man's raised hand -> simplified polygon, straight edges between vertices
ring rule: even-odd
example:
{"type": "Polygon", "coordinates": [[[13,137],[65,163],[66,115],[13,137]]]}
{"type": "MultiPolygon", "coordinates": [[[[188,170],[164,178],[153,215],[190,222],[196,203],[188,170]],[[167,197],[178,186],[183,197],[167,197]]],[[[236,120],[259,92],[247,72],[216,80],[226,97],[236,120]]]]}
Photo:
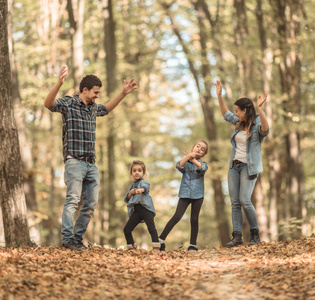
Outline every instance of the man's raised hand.
{"type": "Polygon", "coordinates": [[[134,78],[132,78],[128,83],[125,79],[124,81],[123,94],[127,95],[128,94],[132,92],[133,90],[137,89],[137,84],[138,83],[134,82],[134,78]]]}
{"type": "Polygon", "coordinates": [[[64,83],[64,81],[68,74],[68,69],[66,65],[62,66],[59,77],[59,81],[62,83],[64,83]]]}

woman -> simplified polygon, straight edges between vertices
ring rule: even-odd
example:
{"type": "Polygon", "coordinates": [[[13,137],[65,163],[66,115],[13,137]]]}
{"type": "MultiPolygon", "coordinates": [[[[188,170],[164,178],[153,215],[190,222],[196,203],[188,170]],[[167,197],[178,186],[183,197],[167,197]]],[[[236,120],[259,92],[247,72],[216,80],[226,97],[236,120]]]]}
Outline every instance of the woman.
{"type": "Polygon", "coordinates": [[[259,96],[257,102],[258,115],[256,115],[255,109],[252,101],[247,98],[241,98],[234,103],[234,107],[235,113],[230,112],[224,102],[222,95],[222,86],[220,81],[216,82],[216,91],[218,98],[221,113],[225,120],[236,126],[231,138],[232,150],[230,158],[230,163],[228,175],[228,180],[229,192],[231,200],[232,210],[233,236],[230,242],[224,246],[230,248],[243,244],[241,229],[242,229],[242,207],[250,226],[251,237],[248,245],[256,245],[260,243],[259,232],[259,228],[257,222],[257,218],[255,209],[251,201],[251,196],[259,173],[263,171],[261,153],[261,144],[264,138],[269,132],[269,126],[265,114],[262,109],[262,105],[266,100],[267,96],[266,92],[263,97],[259,96]]]}

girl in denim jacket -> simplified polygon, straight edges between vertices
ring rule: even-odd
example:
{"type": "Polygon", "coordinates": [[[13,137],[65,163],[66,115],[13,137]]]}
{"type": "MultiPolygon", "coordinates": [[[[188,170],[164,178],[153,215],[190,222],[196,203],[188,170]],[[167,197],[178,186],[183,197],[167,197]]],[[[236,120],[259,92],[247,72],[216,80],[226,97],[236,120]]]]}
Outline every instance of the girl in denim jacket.
{"type": "Polygon", "coordinates": [[[263,140],[269,132],[269,126],[264,112],[262,107],[267,98],[266,92],[263,97],[259,96],[257,102],[258,115],[256,115],[255,109],[252,101],[247,98],[241,98],[234,103],[234,107],[235,113],[230,112],[224,102],[222,95],[222,86],[220,81],[216,82],[216,92],[218,97],[221,113],[225,120],[236,126],[231,138],[232,147],[228,177],[229,194],[230,194],[232,209],[233,237],[230,242],[224,246],[229,248],[243,244],[241,231],[242,227],[242,207],[249,222],[251,237],[248,245],[256,245],[260,243],[256,212],[251,200],[252,193],[259,173],[263,171],[261,153],[261,144],[263,140]]]}
{"type": "Polygon", "coordinates": [[[198,140],[193,146],[190,153],[185,151],[186,156],[181,161],[177,162],[176,167],[182,174],[182,179],[180,187],[179,196],[180,198],[175,213],[165,227],[159,238],[161,245],[161,251],[165,251],[165,244],[164,242],[167,236],[173,228],[181,219],[190,203],[191,205],[191,216],[190,220],[191,224],[191,230],[190,245],[187,250],[196,252],[198,250],[196,244],[198,232],[198,223],[200,210],[203,202],[204,192],[204,175],[208,168],[206,162],[202,162],[200,159],[206,155],[208,151],[208,146],[207,142],[203,140],[198,140]]]}
{"type": "Polygon", "coordinates": [[[145,164],[141,161],[136,160],[132,163],[130,167],[130,174],[135,182],[129,188],[124,200],[127,204],[128,213],[130,218],[124,228],[124,232],[127,243],[127,249],[136,249],[137,245],[135,244],[133,239],[132,232],[137,225],[142,222],[146,223],[148,230],[151,236],[153,249],[155,251],[159,251],[160,247],[157,231],[155,226],[154,219],[156,213],[151,196],[149,195],[150,185],[148,181],[142,178],[146,175],[146,169],[145,164]]]}

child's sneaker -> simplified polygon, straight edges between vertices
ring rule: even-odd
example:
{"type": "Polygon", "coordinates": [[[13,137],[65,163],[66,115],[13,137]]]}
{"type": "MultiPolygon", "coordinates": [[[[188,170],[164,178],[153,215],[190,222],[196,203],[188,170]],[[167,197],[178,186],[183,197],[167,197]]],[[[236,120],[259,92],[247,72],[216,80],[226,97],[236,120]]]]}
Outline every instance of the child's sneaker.
{"type": "Polygon", "coordinates": [[[160,243],[160,251],[165,251],[166,246],[165,243],[160,243]]]}
{"type": "Polygon", "coordinates": [[[163,239],[159,238],[160,247],[160,251],[165,251],[165,249],[166,247],[163,239]]]}
{"type": "Polygon", "coordinates": [[[160,245],[162,245],[158,242],[152,242],[153,251],[155,252],[159,252],[160,250],[160,245]]]}
{"type": "Polygon", "coordinates": [[[138,245],[135,243],[133,244],[128,244],[127,246],[127,250],[131,250],[138,249],[138,245]]]}
{"type": "Polygon", "coordinates": [[[198,250],[198,249],[195,245],[191,245],[188,247],[188,251],[191,252],[197,252],[198,250]]]}

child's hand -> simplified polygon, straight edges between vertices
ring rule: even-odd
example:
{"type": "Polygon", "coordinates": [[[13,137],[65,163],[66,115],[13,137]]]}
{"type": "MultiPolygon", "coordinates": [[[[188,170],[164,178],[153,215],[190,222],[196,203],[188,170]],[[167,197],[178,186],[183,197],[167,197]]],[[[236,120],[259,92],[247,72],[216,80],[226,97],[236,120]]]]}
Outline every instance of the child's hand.
{"type": "Polygon", "coordinates": [[[135,193],[138,194],[140,194],[144,192],[144,189],[142,188],[138,189],[135,189],[135,193]]]}
{"type": "Polygon", "coordinates": [[[135,188],[131,190],[130,193],[132,194],[136,194],[137,189],[135,188]]]}
{"type": "Polygon", "coordinates": [[[188,159],[192,159],[196,158],[196,153],[194,152],[189,153],[188,151],[184,151],[184,154],[190,158],[188,159]]]}

